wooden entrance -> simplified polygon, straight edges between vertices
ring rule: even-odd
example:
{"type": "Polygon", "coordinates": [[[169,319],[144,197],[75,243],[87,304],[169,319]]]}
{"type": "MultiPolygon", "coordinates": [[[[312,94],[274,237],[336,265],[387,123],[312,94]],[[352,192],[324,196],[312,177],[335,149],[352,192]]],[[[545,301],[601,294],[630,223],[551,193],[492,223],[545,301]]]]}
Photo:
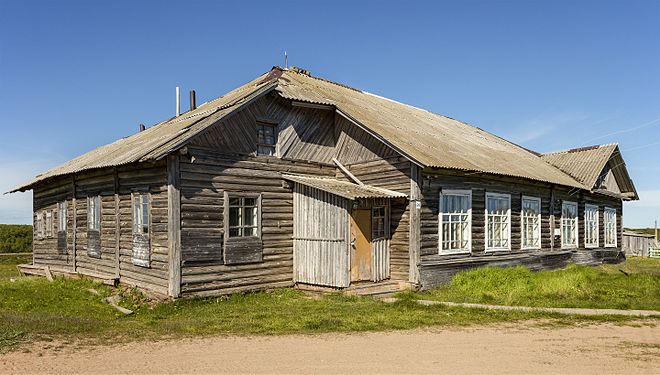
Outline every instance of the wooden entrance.
{"type": "Polygon", "coordinates": [[[351,211],[350,220],[350,229],[351,275],[351,281],[356,281],[371,280],[372,275],[371,227],[371,209],[355,209],[351,211]]]}

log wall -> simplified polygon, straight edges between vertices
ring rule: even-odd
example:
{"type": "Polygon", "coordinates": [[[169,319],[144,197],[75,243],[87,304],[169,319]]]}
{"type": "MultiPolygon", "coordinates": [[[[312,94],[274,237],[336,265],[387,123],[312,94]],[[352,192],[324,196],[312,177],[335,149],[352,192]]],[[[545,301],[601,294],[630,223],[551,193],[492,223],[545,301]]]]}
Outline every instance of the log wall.
{"type": "Polygon", "coordinates": [[[561,267],[569,261],[586,264],[592,264],[615,260],[620,249],[620,244],[615,248],[604,248],[603,211],[605,206],[616,208],[618,232],[621,236],[621,201],[601,195],[590,194],[542,183],[528,182],[516,179],[480,174],[435,170],[427,170],[423,173],[422,192],[423,197],[421,219],[421,260],[420,264],[422,287],[426,288],[449,280],[453,274],[463,269],[485,265],[509,266],[519,264],[524,264],[533,269],[540,269],[561,267]],[[471,254],[439,254],[439,194],[442,189],[451,189],[472,190],[472,214],[471,223],[472,247],[471,254]],[[485,196],[486,192],[511,194],[511,251],[485,252],[485,196]],[[541,198],[541,250],[522,250],[521,245],[521,222],[520,217],[522,195],[541,198]],[[561,228],[561,204],[564,200],[578,202],[578,246],[573,249],[561,249],[561,237],[553,238],[551,228],[561,228]],[[584,204],[597,204],[599,208],[599,247],[586,249],[584,245],[584,204]]]}
{"type": "Polygon", "coordinates": [[[67,201],[67,246],[65,255],[57,249],[57,228],[53,237],[40,239],[35,233],[33,264],[38,265],[47,265],[64,270],[103,278],[116,279],[125,284],[134,285],[167,295],[168,281],[167,212],[167,189],[166,170],[164,162],[153,164],[137,164],[82,173],[75,176],[75,180],[71,177],[56,178],[34,189],[34,209],[35,215],[52,209],[55,228],[57,224],[57,202],[67,201]],[[149,267],[139,267],[133,264],[132,259],[133,238],[132,227],[131,194],[135,191],[150,193],[150,231],[151,253],[149,267]],[[87,198],[101,195],[100,257],[90,256],[87,251],[88,243],[87,198]]]}

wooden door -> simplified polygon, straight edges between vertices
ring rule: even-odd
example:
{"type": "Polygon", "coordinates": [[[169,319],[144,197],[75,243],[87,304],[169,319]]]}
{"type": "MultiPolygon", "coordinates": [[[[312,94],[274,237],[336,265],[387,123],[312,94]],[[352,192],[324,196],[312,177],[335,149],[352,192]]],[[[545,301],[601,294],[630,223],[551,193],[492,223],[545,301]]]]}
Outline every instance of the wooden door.
{"type": "Polygon", "coordinates": [[[350,230],[351,238],[351,281],[371,280],[371,210],[366,210],[360,209],[358,210],[353,210],[351,214],[350,230]]]}

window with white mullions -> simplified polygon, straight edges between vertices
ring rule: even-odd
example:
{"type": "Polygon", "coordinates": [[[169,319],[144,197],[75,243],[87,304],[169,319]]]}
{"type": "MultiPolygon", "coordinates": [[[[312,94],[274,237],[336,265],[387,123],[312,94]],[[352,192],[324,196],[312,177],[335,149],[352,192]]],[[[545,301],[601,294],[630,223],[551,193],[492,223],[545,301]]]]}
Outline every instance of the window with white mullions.
{"type": "Polygon", "coordinates": [[[608,207],[604,208],[604,235],[605,247],[617,247],[617,226],[616,209],[608,207]]]}
{"type": "Polygon", "coordinates": [[[275,156],[276,152],[276,125],[261,122],[257,122],[257,155],[275,156]]]}
{"type": "Polygon", "coordinates": [[[486,208],[485,212],[486,218],[486,251],[510,250],[511,246],[510,242],[511,234],[510,224],[511,218],[511,199],[509,194],[486,193],[486,208]]]}
{"type": "Polygon", "coordinates": [[[257,221],[258,209],[258,199],[254,197],[229,197],[229,237],[258,237],[258,225],[257,221]]]}
{"type": "Polygon", "coordinates": [[[576,202],[564,201],[566,202],[562,202],[561,231],[561,248],[573,248],[577,247],[578,241],[578,211],[576,202]]]}
{"type": "Polygon", "coordinates": [[[598,232],[599,229],[598,206],[594,205],[586,204],[584,214],[584,223],[585,227],[584,231],[585,235],[585,247],[590,248],[598,247],[599,243],[598,232]]]}
{"type": "Polygon", "coordinates": [[[149,195],[145,193],[137,193],[133,195],[133,234],[149,234],[149,195]]]}
{"type": "Polygon", "coordinates": [[[376,240],[385,238],[386,234],[386,207],[372,207],[372,240],[376,240]]]}
{"type": "Polygon", "coordinates": [[[49,238],[53,236],[53,223],[52,210],[46,211],[45,236],[49,238]]]}
{"type": "Polygon", "coordinates": [[[521,228],[522,232],[521,245],[523,249],[541,249],[541,229],[540,225],[541,219],[541,202],[540,198],[523,196],[522,199],[521,222],[521,228]]]}
{"type": "Polygon", "coordinates": [[[439,226],[439,253],[467,252],[471,252],[471,191],[467,190],[446,190],[440,193],[439,226]]]}

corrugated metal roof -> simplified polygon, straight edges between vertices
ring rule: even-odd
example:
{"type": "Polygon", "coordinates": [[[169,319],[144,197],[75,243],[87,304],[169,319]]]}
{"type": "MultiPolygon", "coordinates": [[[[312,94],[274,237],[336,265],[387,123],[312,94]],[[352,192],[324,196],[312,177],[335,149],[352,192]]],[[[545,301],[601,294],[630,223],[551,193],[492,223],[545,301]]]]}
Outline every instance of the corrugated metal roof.
{"type": "Polygon", "coordinates": [[[175,150],[177,146],[194,136],[223,117],[231,113],[255,97],[274,88],[278,76],[269,72],[246,84],[216,99],[201,105],[196,109],[162,122],[137,133],[109,144],[99,147],[35,177],[35,178],[8,192],[24,191],[29,189],[35,184],[50,178],[93,169],[123,165],[136,162],[160,159],[175,150]]]}
{"type": "Polygon", "coordinates": [[[288,82],[282,81],[276,89],[284,98],[323,104],[332,104],[341,112],[380,137],[396,149],[422,165],[430,167],[448,168],[520,177],[585,189],[585,186],[565,173],[544,162],[535,154],[521,147],[483,130],[444,116],[322,79],[288,70],[283,73],[282,78],[287,78],[288,82]]]}
{"type": "Polygon", "coordinates": [[[360,185],[335,179],[329,178],[307,176],[288,174],[282,174],[283,178],[288,180],[321,190],[352,200],[363,198],[407,198],[406,194],[386,189],[368,185],[360,185]]]}
{"type": "Polygon", "coordinates": [[[577,180],[590,188],[593,188],[600,174],[617,147],[616,143],[607,145],[593,146],[549,153],[541,155],[542,159],[572,176],[577,180]]]}
{"type": "Polygon", "coordinates": [[[121,165],[140,161],[157,160],[180,147],[192,137],[265,92],[275,89],[284,97],[289,99],[335,106],[340,114],[350,119],[420,165],[429,167],[448,168],[497,174],[524,178],[586,189],[590,188],[541,159],[537,154],[480,129],[450,118],[339,84],[292,70],[287,70],[275,67],[270,71],[221,97],[200,106],[195,110],[165,121],[139,133],[98,148],[40,175],[12,191],[27,190],[37,183],[52,177],[98,168],[121,165]]]}

